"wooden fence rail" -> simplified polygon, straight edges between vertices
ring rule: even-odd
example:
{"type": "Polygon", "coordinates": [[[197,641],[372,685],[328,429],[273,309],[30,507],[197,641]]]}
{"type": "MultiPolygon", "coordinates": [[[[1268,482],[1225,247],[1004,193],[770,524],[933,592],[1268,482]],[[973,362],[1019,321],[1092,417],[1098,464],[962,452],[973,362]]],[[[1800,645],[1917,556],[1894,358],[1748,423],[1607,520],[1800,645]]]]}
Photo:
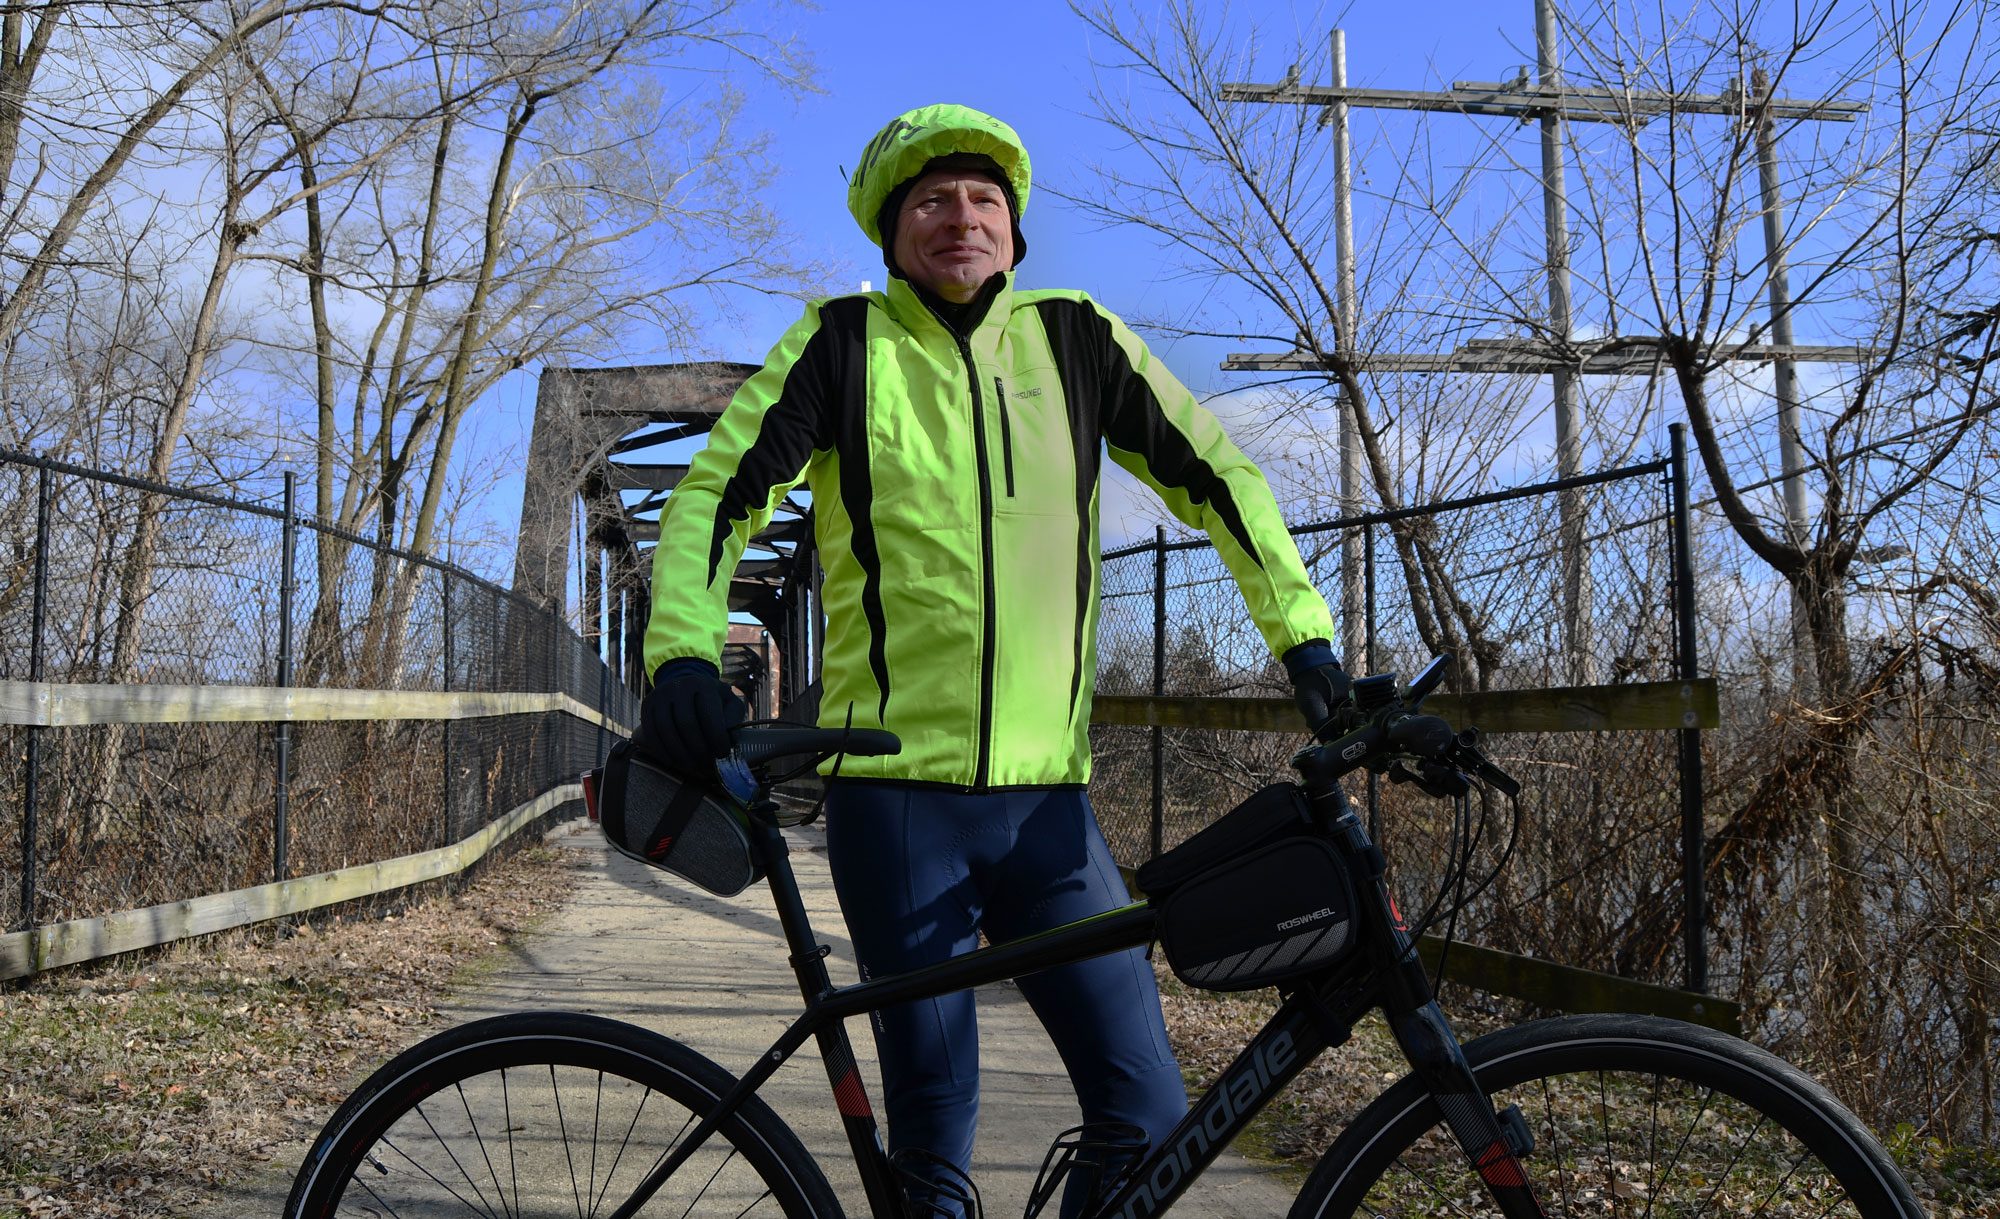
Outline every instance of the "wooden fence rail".
{"type": "Polygon", "coordinates": [[[392,690],[150,684],[109,685],[0,681],[0,724],[52,727],[131,723],[156,723],[453,720],[556,711],[627,736],[629,729],[564,692],[444,692],[392,690]]]}
{"type": "Polygon", "coordinates": [[[563,804],[583,798],[580,783],[560,785],[519,806],[459,842],[443,848],[294,879],[182,900],[146,908],[0,935],[0,980],[17,978],[47,970],[317,909],[460,873],[515,834],[563,804]]]}
{"type": "MultiPolygon", "coordinates": [[[[1430,695],[1423,710],[1443,717],[1455,727],[1476,726],[1484,733],[1672,730],[1719,727],[1719,696],[1715,680],[1659,681],[1611,685],[1430,695]]],[[[1099,695],[1094,700],[1092,723],[1301,733],[1299,715],[1291,699],[1099,695]]]]}

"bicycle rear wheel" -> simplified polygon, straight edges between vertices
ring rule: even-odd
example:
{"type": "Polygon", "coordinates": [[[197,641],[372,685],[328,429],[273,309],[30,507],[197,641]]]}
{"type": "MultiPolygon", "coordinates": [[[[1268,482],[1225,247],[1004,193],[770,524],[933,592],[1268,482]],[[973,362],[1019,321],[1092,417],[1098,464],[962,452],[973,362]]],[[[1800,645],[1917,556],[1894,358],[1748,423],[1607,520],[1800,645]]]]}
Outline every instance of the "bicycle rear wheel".
{"type": "MultiPolygon", "coordinates": [[[[478,1021],[429,1038],[374,1073],[325,1125],[295,1180],[285,1213],[288,1219],[331,1219],[335,1216],[586,1218],[611,1213],[736,1081],[720,1066],[672,1040],[628,1024],[572,1013],[525,1013],[478,1021]]],[[[841,1209],[822,1173],[788,1127],[754,1095],[673,1176],[640,1214],[726,1219],[838,1219],[841,1209]]]]}
{"type": "MultiPolygon", "coordinates": [[[[1497,1109],[1519,1105],[1535,1143],[1524,1165],[1550,1216],[1753,1216],[1876,1219],[1922,1219],[1922,1209],[1879,1142],[1831,1094],[1792,1065],[1727,1034],[1667,1020],[1617,1014],[1530,1022],[1467,1043],[1466,1058],[1497,1109]]],[[[1445,1126],[1437,1104],[1414,1078],[1406,1078],[1370,1105],[1329,1149],[1296,1201],[1290,1219],[1334,1219],[1347,1216],[1487,1216],[1499,1212],[1445,1126]]]]}

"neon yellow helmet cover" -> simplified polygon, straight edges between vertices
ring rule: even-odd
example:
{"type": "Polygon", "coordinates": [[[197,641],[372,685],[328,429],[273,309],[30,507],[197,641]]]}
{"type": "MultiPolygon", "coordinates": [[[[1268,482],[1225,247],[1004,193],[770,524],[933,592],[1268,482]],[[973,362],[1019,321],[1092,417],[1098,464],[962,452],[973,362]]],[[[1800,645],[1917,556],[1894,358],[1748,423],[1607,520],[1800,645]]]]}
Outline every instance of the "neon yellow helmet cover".
{"type": "Polygon", "coordinates": [[[917,176],[931,159],[954,154],[978,154],[991,158],[1006,176],[1014,197],[1016,222],[1027,207],[1031,178],[1029,156],[1013,129],[1001,121],[971,108],[950,104],[938,104],[911,110],[891,121],[869,141],[849,182],[848,208],[868,238],[880,247],[883,238],[878,221],[884,204],[899,186],[917,176]]]}

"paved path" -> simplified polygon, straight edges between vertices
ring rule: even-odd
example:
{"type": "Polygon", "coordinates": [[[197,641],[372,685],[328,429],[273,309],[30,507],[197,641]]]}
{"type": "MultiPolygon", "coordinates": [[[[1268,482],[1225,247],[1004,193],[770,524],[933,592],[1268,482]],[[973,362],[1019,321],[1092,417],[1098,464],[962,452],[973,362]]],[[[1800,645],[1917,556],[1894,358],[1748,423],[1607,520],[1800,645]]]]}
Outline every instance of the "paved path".
{"type": "MultiPolygon", "coordinates": [[[[474,987],[447,1004],[441,1014],[452,1023],[534,1008],[577,1010],[629,1021],[676,1038],[739,1074],[778,1037],[802,1008],[769,892],[761,884],[730,900],[714,897],[608,850],[593,829],[557,836],[554,843],[574,853],[581,883],[572,901],[533,932],[517,938],[474,987]]],[[[1074,1098],[1053,1048],[1026,1003],[1010,983],[979,990],[983,1107],[973,1170],[989,1219],[1012,1219],[1021,1213],[1050,1138],[1080,1120],[1074,1098]]],[[[849,1215],[868,1214],[816,1051],[810,1042],[760,1092],[819,1159],[849,1215]]],[[[1278,1180],[1228,1152],[1171,1212],[1186,1219],[1273,1219],[1289,1210],[1291,1195],[1278,1180]]],[[[837,985],[855,980],[854,958],[833,895],[821,830],[816,825],[791,832],[794,868],[819,939],[833,948],[829,966],[837,985]]],[[[247,1219],[277,1214],[302,1148],[288,1148],[262,1177],[243,1184],[202,1219],[247,1219]]],[[[871,1036],[864,1022],[854,1022],[849,1030],[879,1113],[880,1089],[871,1036]]]]}

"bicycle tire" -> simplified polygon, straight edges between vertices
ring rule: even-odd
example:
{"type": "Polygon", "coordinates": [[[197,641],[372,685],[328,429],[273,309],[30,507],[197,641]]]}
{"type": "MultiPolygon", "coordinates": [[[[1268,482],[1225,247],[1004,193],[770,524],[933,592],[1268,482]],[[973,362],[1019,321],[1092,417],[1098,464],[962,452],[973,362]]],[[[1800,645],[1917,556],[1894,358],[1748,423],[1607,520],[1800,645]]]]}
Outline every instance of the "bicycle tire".
{"type": "MultiPolygon", "coordinates": [[[[1852,1216],[1858,1219],[1920,1219],[1925,1212],[1881,1145],[1828,1091],[1790,1063],[1719,1031],[1647,1016],[1572,1016],[1511,1027],[1466,1044],[1466,1057],[1497,1110],[1517,1103],[1534,1138],[1534,1150],[1523,1163],[1550,1217],[1578,1216],[1852,1216]]],[[[1324,1155],[1294,1204],[1290,1219],[1335,1219],[1347,1216],[1496,1215],[1499,1211],[1445,1128],[1438,1105],[1414,1077],[1407,1077],[1372,1102],[1324,1155]]]]}
{"type": "MultiPolygon", "coordinates": [[[[512,1219],[608,1215],[736,1081],[725,1069],[680,1043],[641,1028],[593,1016],[561,1012],[508,1014],[445,1031],[406,1051],[369,1077],[326,1123],[297,1174],[284,1214],[289,1219],[332,1219],[336,1216],[506,1216],[512,1219]]],[[[841,1208],[823,1174],[796,1136],[766,1104],[753,1095],[674,1175],[640,1213],[720,1219],[840,1219],[841,1208]]]]}

